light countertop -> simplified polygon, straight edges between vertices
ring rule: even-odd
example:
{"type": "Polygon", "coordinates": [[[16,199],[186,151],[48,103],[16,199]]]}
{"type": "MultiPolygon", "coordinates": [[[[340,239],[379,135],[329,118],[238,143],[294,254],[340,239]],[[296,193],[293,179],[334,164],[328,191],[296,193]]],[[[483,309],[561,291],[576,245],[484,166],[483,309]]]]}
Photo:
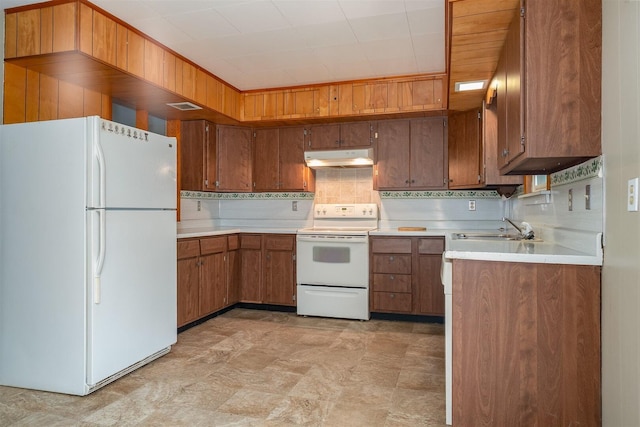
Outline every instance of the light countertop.
{"type": "Polygon", "coordinates": [[[242,233],[257,233],[264,234],[262,233],[275,234],[297,234],[297,228],[284,228],[262,227],[197,227],[185,228],[177,227],[177,239],[186,238],[203,237],[220,235],[242,233]]]}
{"type": "MultiPolygon", "coordinates": [[[[602,265],[603,255],[601,245],[601,234],[594,235],[593,245],[581,251],[550,241],[477,240],[455,239],[451,238],[454,233],[469,232],[468,230],[434,229],[423,231],[399,231],[395,229],[378,229],[370,232],[370,236],[445,237],[445,247],[444,258],[449,260],[458,259],[512,262],[588,265],[602,265]]],[[[250,227],[206,227],[177,228],[177,238],[190,238],[211,236],[240,233],[258,233],[297,234],[297,228],[250,227]]],[[[471,230],[477,232],[483,230],[471,230]]]]}
{"type": "MultiPolygon", "coordinates": [[[[445,250],[444,257],[449,260],[456,259],[514,262],[585,265],[602,265],[603,256],[601,246],[601,234],[593,235],[593,246],[585,248],[585,251],[579,251],[555,242],[547,241],[480,240],[453,239],[452,234],[466,232],[475,233],[484,231],[482,230],[464,230],[434,229],[423,231],[400,231],[396,229],[379,229],[371,232],[370,236],[390,236],[397,237],[401,236],[414,237],[445,237],[445,250]]],[[[498,230],[487,230],[488,233],[496,233],[498,230]]]]}
{"type": "Polygon", "coordinates": [[[512,241],[466,240],[456,240],[448,238],[444,255],[445,259],[458,259],[513,262],[558,264],[593,265],[602,265],[602,253],[590,253],[578,251],[552,242],[512,241]]]}

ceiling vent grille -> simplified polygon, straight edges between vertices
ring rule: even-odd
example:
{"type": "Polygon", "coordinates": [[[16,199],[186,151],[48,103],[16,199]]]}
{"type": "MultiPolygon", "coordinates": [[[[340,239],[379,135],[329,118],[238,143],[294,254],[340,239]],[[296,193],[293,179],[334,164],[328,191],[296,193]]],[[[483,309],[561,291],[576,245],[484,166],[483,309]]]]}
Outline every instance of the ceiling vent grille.
{"type": "Polygon", "coordinates": [[[189,102],[178,102],[176,103],[167,103],[166,105],[177,109],[181,111],[190,111],[203,109],[197,105],[194,104],[189,102]]]}

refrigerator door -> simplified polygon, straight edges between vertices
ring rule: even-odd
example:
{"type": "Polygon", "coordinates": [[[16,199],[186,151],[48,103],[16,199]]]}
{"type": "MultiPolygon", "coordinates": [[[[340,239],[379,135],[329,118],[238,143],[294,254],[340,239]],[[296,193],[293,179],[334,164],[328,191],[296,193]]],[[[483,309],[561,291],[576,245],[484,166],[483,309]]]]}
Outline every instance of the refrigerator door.
{"type": "Polygon", "coordinates": [[[91,386],[176,342],[176,283],[177,277],[176,266],[175,211],[119,210],[91,210],[87,212],[89,228],[90,268],[88,304],[88,337],[87,384],[91,386]],[[103,262],[100,276],[95,274],[97,261],[102,258],[103,262]],[[104,221],[105,235],[100,235],[100,221],[104,221]]]}
{"type": "Polygon", "coordinates": [[[91,178],[88,190],[88,208],[127,208],[176,209],[176,138],[162,136],[101,119],[96,116],[87,118],[88,122],[87,130],[88,134],[88,173],[91,178]]]}
{"type": "Polygon", "coordinates": [[[2,126],[2,138],[0,142],[0,384],[74,394],[85,394],[85,313],[86,289],[85,158],[85,119],[68,119],[58,121],[8,125],[2,126]]]}

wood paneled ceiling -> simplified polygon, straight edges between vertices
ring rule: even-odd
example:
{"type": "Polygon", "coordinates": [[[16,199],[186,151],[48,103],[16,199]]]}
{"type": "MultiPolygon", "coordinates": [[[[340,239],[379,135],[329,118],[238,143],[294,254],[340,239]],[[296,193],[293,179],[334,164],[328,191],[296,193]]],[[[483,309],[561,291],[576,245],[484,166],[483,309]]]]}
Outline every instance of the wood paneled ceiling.
{"type": "Polygon", "coordinates": [[[494,74],[502,47],[504,43],[509,25],[520,9],[520,0],[449,0],[451,27],[449,87],[449,110],[463,111],[481,106],[486,90],[481,90],[456,93],[454,89],[456,82],[476,80],[490,80],[494,74]]]}

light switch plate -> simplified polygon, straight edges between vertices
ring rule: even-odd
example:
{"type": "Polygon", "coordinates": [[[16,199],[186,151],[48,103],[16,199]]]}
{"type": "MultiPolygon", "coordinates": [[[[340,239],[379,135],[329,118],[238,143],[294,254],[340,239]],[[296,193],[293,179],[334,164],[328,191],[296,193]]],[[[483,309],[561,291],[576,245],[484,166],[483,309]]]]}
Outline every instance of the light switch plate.
{"type": "Polygon", "coordinates": [[[638,191],[639,177],[628,180],[627,197],[627,210],[635,212],[638,211],[638,191]]]}

